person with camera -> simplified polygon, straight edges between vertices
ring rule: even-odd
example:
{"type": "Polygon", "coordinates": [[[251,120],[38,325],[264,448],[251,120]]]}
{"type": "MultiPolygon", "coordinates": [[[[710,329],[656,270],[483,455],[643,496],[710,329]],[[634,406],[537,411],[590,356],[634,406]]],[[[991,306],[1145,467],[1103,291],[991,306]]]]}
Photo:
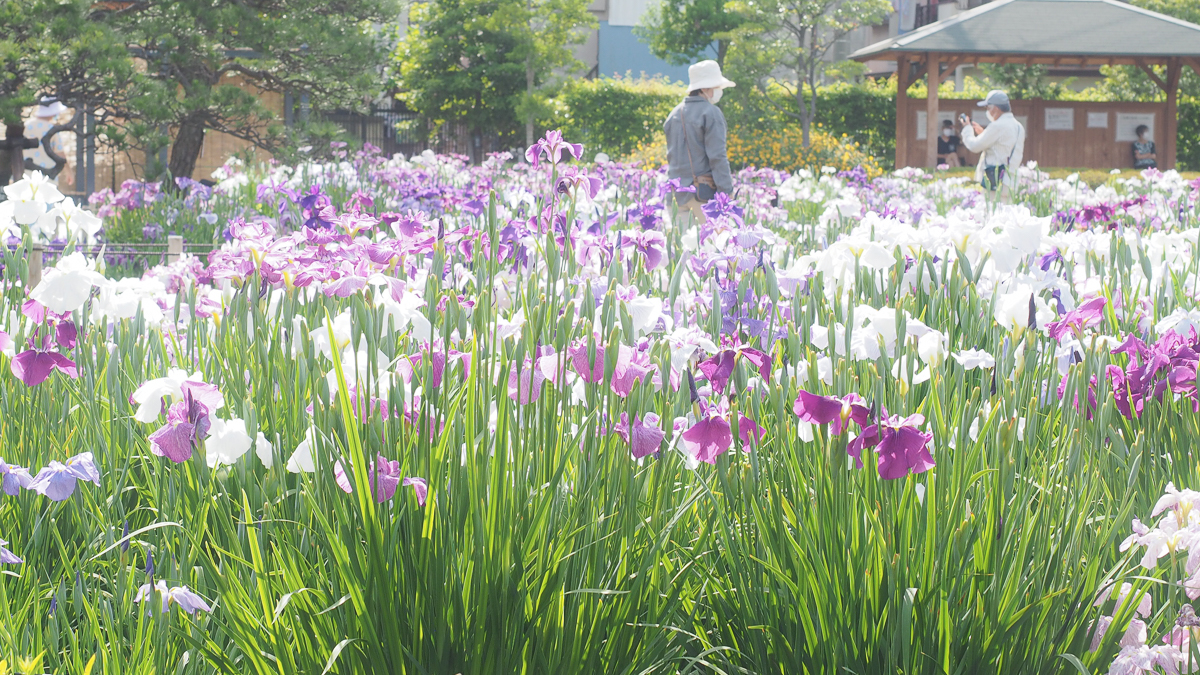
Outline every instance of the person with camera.
{"type": "Polygon", "coordinates": [[[667,142],[668,178],[679,179],[682,186],[696,186],[696,193],[678,192],[674,194],[680,215],[688,212],[700,223],[707,221],[701,206],[712,198],[716,192],[732,193],[733,187],[726,142],[727,127],[723,113],[715,104],[719,102],[724,88],[733,87],[735,83],[723,77],[718,62],[707,60],[689,66],[689,94],[671,112],[663,124],[667,142]]]}
{"type": "Polygon", "coordinates": [[[1017,168],[1022,163],[1026,133],[1024,128],[1012,114],[1009,98],[1003,90],[991,90],[983,101],[978,102],[978,107],[985,107],[990,123],[986,128],[969,120],[965,114],[959,116],[963,125],[961,137],[964,146],[969,150],[980,154],[975,177],[984,188],[990,201],[998,196],[1003,201],[1009,200],[1016,186],[1017,168]]]}

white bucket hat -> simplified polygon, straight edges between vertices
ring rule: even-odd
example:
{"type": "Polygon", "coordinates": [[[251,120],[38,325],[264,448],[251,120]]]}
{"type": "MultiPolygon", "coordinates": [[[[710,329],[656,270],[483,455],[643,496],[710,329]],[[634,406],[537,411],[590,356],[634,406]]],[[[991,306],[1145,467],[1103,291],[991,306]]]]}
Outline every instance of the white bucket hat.
{"type": "Polygon", "coordinates": [[[719,64],[713,60],[706,60],[694,64],[689,67],[689,80],[688,91],[710,88],[722,88],[735,87],[735,83],[725,78],[722,74],[719,64]]]}
{"type": "Polygon", "coordinates": [[[43,96],[39,101],[39,105],[35,112],[35,116],[44,118],[55,117],[68,108],[64,105],[53,96],[43,96]]]}

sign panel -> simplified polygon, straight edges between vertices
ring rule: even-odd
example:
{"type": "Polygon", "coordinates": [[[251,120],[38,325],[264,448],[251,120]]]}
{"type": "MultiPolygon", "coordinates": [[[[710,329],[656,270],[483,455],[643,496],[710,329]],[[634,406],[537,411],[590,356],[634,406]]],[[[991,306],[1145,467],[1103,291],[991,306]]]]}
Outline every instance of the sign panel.
{"type": "Polygon", "coordinates": [[[1074,108],[1046,108],[1044,111],[1044,129],[1048,131],[1070,131],[1074,129],[1074,108]]]}
{"type": "Polygon", "coordinates": [[[1107,128],[1109,124],[1109,116],[1108,112],[1087,112],[1087,128],[1107,128]]]}
{"type": "Polygon", "coordinates": [[[1152,139],[1154,138],[1155,126],[1155,119],[1156,115],[1153,113],[1116,113],[1116,142],[1123,142],[1138,140],[1135,130],[1139,125],[1145,125],[1149,128],[1149,132],[1152,139]]]}
{"type": "MultiPolygon", "coordinates": [[[[915,140],[925,140],[927,137],[926,131],[927,111],[917,111],[917,122],[915,140]]],[[[955,131],[956,135],[960,133],[959,125],[956,119],[956,113],[953,111],[945,111],[939,110],[938,115],[938,125],[939,131],[944,121],[949,120],[955,125],[955,131]]]]}

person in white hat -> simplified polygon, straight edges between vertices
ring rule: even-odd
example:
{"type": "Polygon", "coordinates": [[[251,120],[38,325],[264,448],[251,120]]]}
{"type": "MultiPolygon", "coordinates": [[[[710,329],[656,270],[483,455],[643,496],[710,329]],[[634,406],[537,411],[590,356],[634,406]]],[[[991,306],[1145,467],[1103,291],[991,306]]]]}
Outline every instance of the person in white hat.
{"type": "MultiPolygon", "coordinates": [[[[39,140],[38,148],[24,150],[24,157],[35,165],[35,169],[45,173],[54,168],[55,163],[46,152],[40,140],[58,123],[57,117],[69,109],[53,96],[43,96],[30,119],[25,122],[24,137],[39,140]]],[[[51,139],[51,145],[56,153],[71,161],[67,150],[74,141],[74,134],[70,132],[60,132],[51,139]]],[[[64,170],[51,181],[58,185],[58,177],[65,177],[68,185],[73,177],[65,166],[64,170]]]]}
{"type": "Polygon", "coordinates": [[[990,199],[998,195],[1004,200],[1009,199],[1016,186],[1017,167],[1022,163],[1026,135],[1024,127],[1013,116],[1009,99],[1003,90],[991,90],[983,101],[978,102],[978,106],[986,109],[990,124],[985,128],[968,120],[964,114],[960,117],[963,127],[962,137],[963,145],[972,152],[981,153],[976,170],[975,179],[983,185],[990,199]]]}
{"type": "Polygon", "coordinates": [[[676,193],[676,200],[680,213],[689,212],[701,223],[707,219],[700,207],[718,192],[731,193],[733,186],[726,145],[726,123],[723,113],[714,105],[720,101],[724,89],[736,85],[722,75],[719,64],[712,60],[706,60],[689,66],[689,92],[685,99],[671,111],[664,124],[670,179],[678,179],[683,187],[695,185],[696,193],[676,193]]]}

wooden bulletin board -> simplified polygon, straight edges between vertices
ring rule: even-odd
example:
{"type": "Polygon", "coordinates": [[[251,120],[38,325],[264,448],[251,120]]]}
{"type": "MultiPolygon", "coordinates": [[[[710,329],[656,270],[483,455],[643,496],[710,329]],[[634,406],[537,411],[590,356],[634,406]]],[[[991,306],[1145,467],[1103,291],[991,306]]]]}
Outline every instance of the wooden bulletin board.
{"type": "MultiPolygon", "coordinates": [[[[1153,129],[1155,141],[1161,155],[1165,134],[1166,103],[1049,101],[1038,99],[1012,101],[1013,114],[1026,126],[1027,137],[1023,161],[1035,160],[1041,167],[1060,167],[1106,169],[1132,167],[1132,127],[1143,121],[1153,129]]],[[[907,113],[908,134],[911,139],[905,154],[907,166],[924,166],[926,149],[924,101],[910,100],[907,113]]],[[[939,103],[939,118],[957,118],[960,113],[965,113],[978,120],[986,119],[974,100],[955,100],[941,99],[939,103]]],[[[966,152],[964,148],[960,153],[972,167],[978,160],[978,154],[966,152]]]]}

